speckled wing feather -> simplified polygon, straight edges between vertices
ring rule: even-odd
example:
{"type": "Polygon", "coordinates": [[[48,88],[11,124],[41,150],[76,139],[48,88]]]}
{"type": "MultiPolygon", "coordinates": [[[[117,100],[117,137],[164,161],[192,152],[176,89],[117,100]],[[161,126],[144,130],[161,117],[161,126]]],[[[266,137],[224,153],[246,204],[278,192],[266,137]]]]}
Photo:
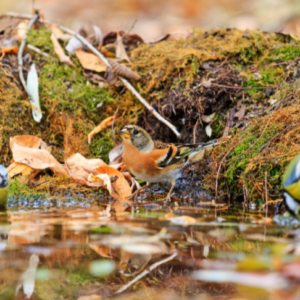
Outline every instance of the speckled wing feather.
{"type": "Polygon", "coordinates": [[[189,156],[191,155],[193,156],[205,149],[213,147],[219,144],[217,140],[213,140],[207,143],[187,144],[170,144],[164,143],[160,141],[154,141],[154,145],[155,149],[168,149],[168,151],[166,155],[163,159],[158,162],[158,166],[159,168],[163,168],[177,163],[182,160],[183,163],[188,160],[189,156]]]}

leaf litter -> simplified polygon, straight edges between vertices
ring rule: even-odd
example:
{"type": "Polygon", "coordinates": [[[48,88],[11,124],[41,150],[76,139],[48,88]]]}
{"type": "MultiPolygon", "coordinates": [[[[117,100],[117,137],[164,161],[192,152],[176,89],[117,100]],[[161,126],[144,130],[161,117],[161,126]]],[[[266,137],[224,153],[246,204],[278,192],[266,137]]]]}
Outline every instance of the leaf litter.
{"type": "MultiPolygon", "coordinates": [[[[84,208],[65,211],[55,208],[48,196],[47,212],[31,210],[26,215],[27,198],[9,213],[10,225],[0,229],[8,235],[9,244],[1,237],[1,247],[5,247],[6,270],[13,271],[11,245],[19,253],[24,250],[17,245],[27,244],[26,253],[41,255],[42,266],[55,274],[51,279],[57,287],[63,277],[74,286],[93,285],[96,277],[106,275],[106,282],[97,279],[102,294],[139,289],[142,284],[148,294],[161,299],[151,287],[155,285],[175,288],[176,293],[199,294],[198,286],[211,297],[222,294],[226,299],[245,297],[238,284],[263,289],[272,299],[289,289],[292,294],[298,293],[291,280],[299,280],[297,256],[283,252],[283,257],[278,256],[278,247],[295,244],[286,229],[274,225],[271,211],[268,217],[253,213],[247,214],[238,199],[244,196],[240,189],[253,201],[264,197],[264,184],[260,174],[268,173],[268,186],[270,198],[278,199],[280,170],[297,151],[298,94],[291,92],[297,84],[296,76],[284,77],[285,65],[275,66],[262,59],[270,54],[283,60],[289,68],[297,68],[288,60],[293,60],[295,53],[290,54],[290,36],[275,34],[218,29],[205,32],[200,30],[192,34],[172,34],[148,45],[139,36],[119,31],[102,36],[101,30],[94,27],[91,34],[83,30],[79,33],[108,57],[113,70],[108,70],[99,57],[89,52],[76,36],[67,36],[57,27],[43,27],[42,22],[28,34],[33,43],[46,54],[57,55],[62,63],[54,65],[39,59],[39,53],[30,52],[23,59],[28,71],[33,57],[36,61],[36,70],[39,77],[41,106],[47,124],[42,130],[28,120],[24,122],[24,116],[28,116],[29,105],[20,88],[13,53],[4,55],[2,59],[10,68],[1,65],[2,82],[1,97],[9,104],[0,106],[4,116],[9,116],[13,127],[8,129],[2,121],[0,131],[3,136],[0,143],[4,161],[13,160],[9,168],[9,176],[15,178],[16,189],[27,187],[18,185],[18,179],[40,183],[56,192],[60,184],[63,190],[67,181],[86,193],[79,196],[81,204],[88,191],[107,192],[112,198],[101,198],[100,204],[87,204],[89,209],[84,208]],[[121,168],[122,147],[118,146],[109,154],[110,166],[98,156],[92,156],[88,143],[103,150],[103,145],[99,142],[109,131],[117,106],[126,114],[116,124],[117,129],[128,123],[137,123],[144,126],[151,134],[164,140],[175,141],[169,130],[157,124],[157,120],[142,109],[118,81],[118,75],[138,82],[139,92],[147,95],[154,108],[174,122],[181,132],[183,142],[207,141],[207,136],[216,137],[234,135],[229,143],[201,156],[202,162],[189,168],[178,189],[180,206],[167,215],[165,210],[152,205],[145,209],[148,200],[139,197],[136,203],[126,200],[132,193],[130,186],[135,180],[121,168]],[[199,181],[193,182],[195,178],[204,178],[205,190],[214,190],[214,183],[220,179],[225,197],[218,199],[218,203],[205,200],[205,192],[199,190],[194,196],[182,194],[188,184],[197,185],[199,181]],[[272,267],[254,271],[247,265],[258,261],[257,257],[245,257],[245,253],[259,255],[267,252],[273,263],[272,267]],[[64,98],[75,90],[92,91],[90,99],[76,103],[80,96],[74,94],[74,102],[64,98]],[[58,83],[59,101],[55,100],[51,90],[43,92],[51,78],[58,83]],[[72,63],[63,50],[67,41],[77,41],[71,46],[72,63]],[[217,270],[193,270],[206,267],[204,262],[214,261],[217,270]],[[115,280],[114,273],[137,277],[132,280],[115,280]],[[224,159],[224,164],[218,173],[214,175],[215,163],[224,159]],[[103,80],[111,85],[105,88],[91,85],[103,80]],[[80,275],[83,267],[85,279],[77,281],[71,274],[80,275]],[[60,81],[62,74],[52,75],[56,67],[68,78],[60,81]],[[60,267],[69,260],[72,271],[60,267]],[[152,230],[153,235],[147,236],[141,234],[145,229],[152,230]],[[266,63],[276,70],[274,74],[268,73],[266,63]],[[76,76],[81,78],[80,88],[76,87],[76,76]],[[96,261],[92,268],[84,268],[92,260],[96,261]],[[234,270],[229,272],[225,267],[230,262],[234,270]],[[168,232],[154,234],[167,226],[168,232]],[[290,130],[285,130],[285,123],[292,123],[290,130]],[[278,46],[284,48],[286,52],[277,51],[278,46]],[[7,137],[11,138],[9,154],[7,137]],[[107,291],[106,286],[111,285],[113,291],[107,291]],[[39,29],[42,34],[33,38],[39,29]],[[194,100],[187,106],[187,98],[194,100]],[[110,259],[109,264],[100,257],[110,259]],[[279,86],[280,80],[284,80],[284,85],[279,86]],[[245,269],[240,272],[241,264],[245,269]]],[[[45,299],[42,281],[36,280],[33,297],[45,299]]],[[[27,28],[28,24],[21,24],[15,40],[22,40],[21,28],[27,28]]],[[[58,298],[54,287],[51,291],[53,299],[58,298]]],[[[20,264],[24,267],[27,263],[23,255],[20,264]]],[[[37,201],[33,200],[32,208],[39,208],[37,201]]],[[[61,287],[58,293],[62,294],[66,291],[61,287]]],[[[23,291],[29,297],[28,288],[23,291]]],[[[10,288],[6,284],[4,293],[10,288]]],[[[100,295],[85,296],[94,298],[100,295]]]]}

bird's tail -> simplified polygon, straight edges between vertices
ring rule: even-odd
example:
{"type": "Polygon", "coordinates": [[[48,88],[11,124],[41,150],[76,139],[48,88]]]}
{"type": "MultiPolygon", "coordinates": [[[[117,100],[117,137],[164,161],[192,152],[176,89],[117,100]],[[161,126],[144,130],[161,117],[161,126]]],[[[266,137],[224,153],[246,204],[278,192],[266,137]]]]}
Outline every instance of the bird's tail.
{"type": "Polygon", "coordinates": [[[218,140],[216,139],[214,140],[212,140],[206,143],[194,145],[196,146],[192,152],[191,152],[189,156],[189,160],[190,162],[194,162],[202,159],[204,155],[206,149],[212,148],[220,144],[218,140]]]}

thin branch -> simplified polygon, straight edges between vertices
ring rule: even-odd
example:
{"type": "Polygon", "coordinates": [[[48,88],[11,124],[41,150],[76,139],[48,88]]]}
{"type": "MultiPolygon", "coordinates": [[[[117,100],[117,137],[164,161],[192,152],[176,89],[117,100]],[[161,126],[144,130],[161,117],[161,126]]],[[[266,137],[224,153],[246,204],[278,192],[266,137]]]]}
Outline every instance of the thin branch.
{"type": "Polygon", "coordinates": [[[47,53],[34,46],[30,44],[27,44],[27,47],[33,51],[45,57],[52,59],[55,59],[47,53]]]}
{"type": "Polygon", "coordinates": [[[117,291],[114,293],[117,294],[123,292],[136,282],[148,274],[156,268],[161,265],[171,260],[177,256],[177,250],[174,250],[173,254],[166,258],[153,264],[147,269],[145,270],[128,283],[121,288],[117,291]]]}
{"type": "Polygon", "coordinates": [[[34,102],[32,97],[29,91],[28,91],[26,83],[24,78],[23,69],[23,52],[26,44],[28,32],[39,18],[39,14],[37,13],[32,17],[31,15],[31,19],[29,23],[22,41],[19,49],[18,54],[19,74],[20,80],[25,90],[29,97],[31,102],[34,102]]]}
{"type": "MultiPolygon", "coordinates": [[[[126,79],[120,76],[119,77],[124,84],[140,101],[146,108],[152,112],[155,117],[169,127],[176,135],[178,138],[180,135],[175,126],[165,119],[146,101],[135,89],[126,79]]],[[[74,31],[66,27],[59,25],[55,23],[52,23],[46,20],[40,19],[40,22],[45,24],[52,25],[53,25],[70,34],[73,35],[95,54],[105,63],[107,67],[111,69],[111,66],[109,62],[101,52],[99,51],[82,36],[74,31]]],[[[14,13],[12,12],[13,13],[8,13],[0,15],[0,19],[5,17],[18,18],[27,19],[31,19],[32,17],[31,15],[14,13]]]]}

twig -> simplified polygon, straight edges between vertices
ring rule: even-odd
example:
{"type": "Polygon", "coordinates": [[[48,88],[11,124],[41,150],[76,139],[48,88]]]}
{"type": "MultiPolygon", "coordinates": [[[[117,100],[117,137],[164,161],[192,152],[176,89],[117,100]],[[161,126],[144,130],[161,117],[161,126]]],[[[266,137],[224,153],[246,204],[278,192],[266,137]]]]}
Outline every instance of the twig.
{"type": "Polygon", "coordinates": [[[286,64],[289,64],[297,61],[300,60],[300,57],[297,58],[292,60],[279,63],[275,64],[274,63],[267,65],[265,65],[261,67],[257,68],[253,70],[248,71],[248,73],[253,73],[263,68],[272,67],[278,66],[286,64]]]}
{"type": "Polygon", "coordinates": [[[162,264],[163,264],[171,260],[177,256],[177,250],[174,250],[173,254],[166,258],[151,265],[149,268],[145,270],[132,280],[117,291],[114,293],[117,294],[123,292],[136,282],[148,274],[156,268],[162,264]]]}
{"type": "MultiPolygon", "coordinates": [[[[146,108],[152,112],[155,117],[169,127],[176,135],[178,138],[180,135],[175,126],[165,119],[146,101],[135,89],[126,79],[120,76],[119,77],[124,84],[139,100],[146,108]]],[[[53,23],[50,22],[46,20],[40,19],[40,22],[45,24],[52,25],[53,25],[70,34],[73,35],[95,54],[105,63],[107,67],[111,69],[111,66],[109,62],[101,52],[100,52],[82,36],[74,31],[66,27],[53,23]]],[[[16,18],[31,19],[32,17],[31,15],[25,14],[11,13],[8,13],[0,15],[0,19],[6,17],[16,18]]]]}
{"type": "Polygon", "coordinates": [[[195,145],[196,141],[196,130],[198,123],[198,118],[197,120],[193,130],[193,142],[195,145]]]}
{"type": "Polygon", "coordinates": [[[19,74],[20,80],[25,90],[29,97],[31,102],[35,102],[34,101],[30,93],[27,88],[23,73],[23,52],[26,44],[28,32],[39,18],[39,14],[37,13],[32,17],[31,15],[31,19],[29,23],[22,41],[19,49],[18,54],[19,74]]]}
{"type": "Polygon", "coordinates": [[[275,89],[280,87],[278,86],[271,86],[255,87],[246,87],[234,86],[222,85],[214,83],[211,83],[211,86],[227,88],[233,89],[244,90],[261,89],[273,88],[275,89]]]}
{"type": "Polygon", "coordinates": [[[44,52],[38,48],[30,44],[27,44],[27,47],[37,53],[48,58],[52,58],[48,53],[44,52]]]}
{"type": "MultiPolygon", "coordinates": [[[[125,35],[121,36],[121,40],[123,40],[130,32],[134,27],[137,21],[137,20],[136,18],[130,27],[124,34],[125,35]]],[[[116,40],[113,44],[114,46],[117,42],[117,38],[116,40]]]]}
{"type": "Polygon", "coordinates": [[[266,206],[266,216],[265,216],[267,219],[268,215],[268,195],[267,180],[267,172],[265,172],[265,196],[266,200],[265,198],[266,206]]]}
{"type": "Polygon", "coordinates": [[[112,125],[113,138],[114,142],[116,142],[115,135],[115,130],[114,125],[116,118],[117,112],[118,114],[119,107],[117,107],[116,111],[115,111],[113,120],[112,125]]]}

